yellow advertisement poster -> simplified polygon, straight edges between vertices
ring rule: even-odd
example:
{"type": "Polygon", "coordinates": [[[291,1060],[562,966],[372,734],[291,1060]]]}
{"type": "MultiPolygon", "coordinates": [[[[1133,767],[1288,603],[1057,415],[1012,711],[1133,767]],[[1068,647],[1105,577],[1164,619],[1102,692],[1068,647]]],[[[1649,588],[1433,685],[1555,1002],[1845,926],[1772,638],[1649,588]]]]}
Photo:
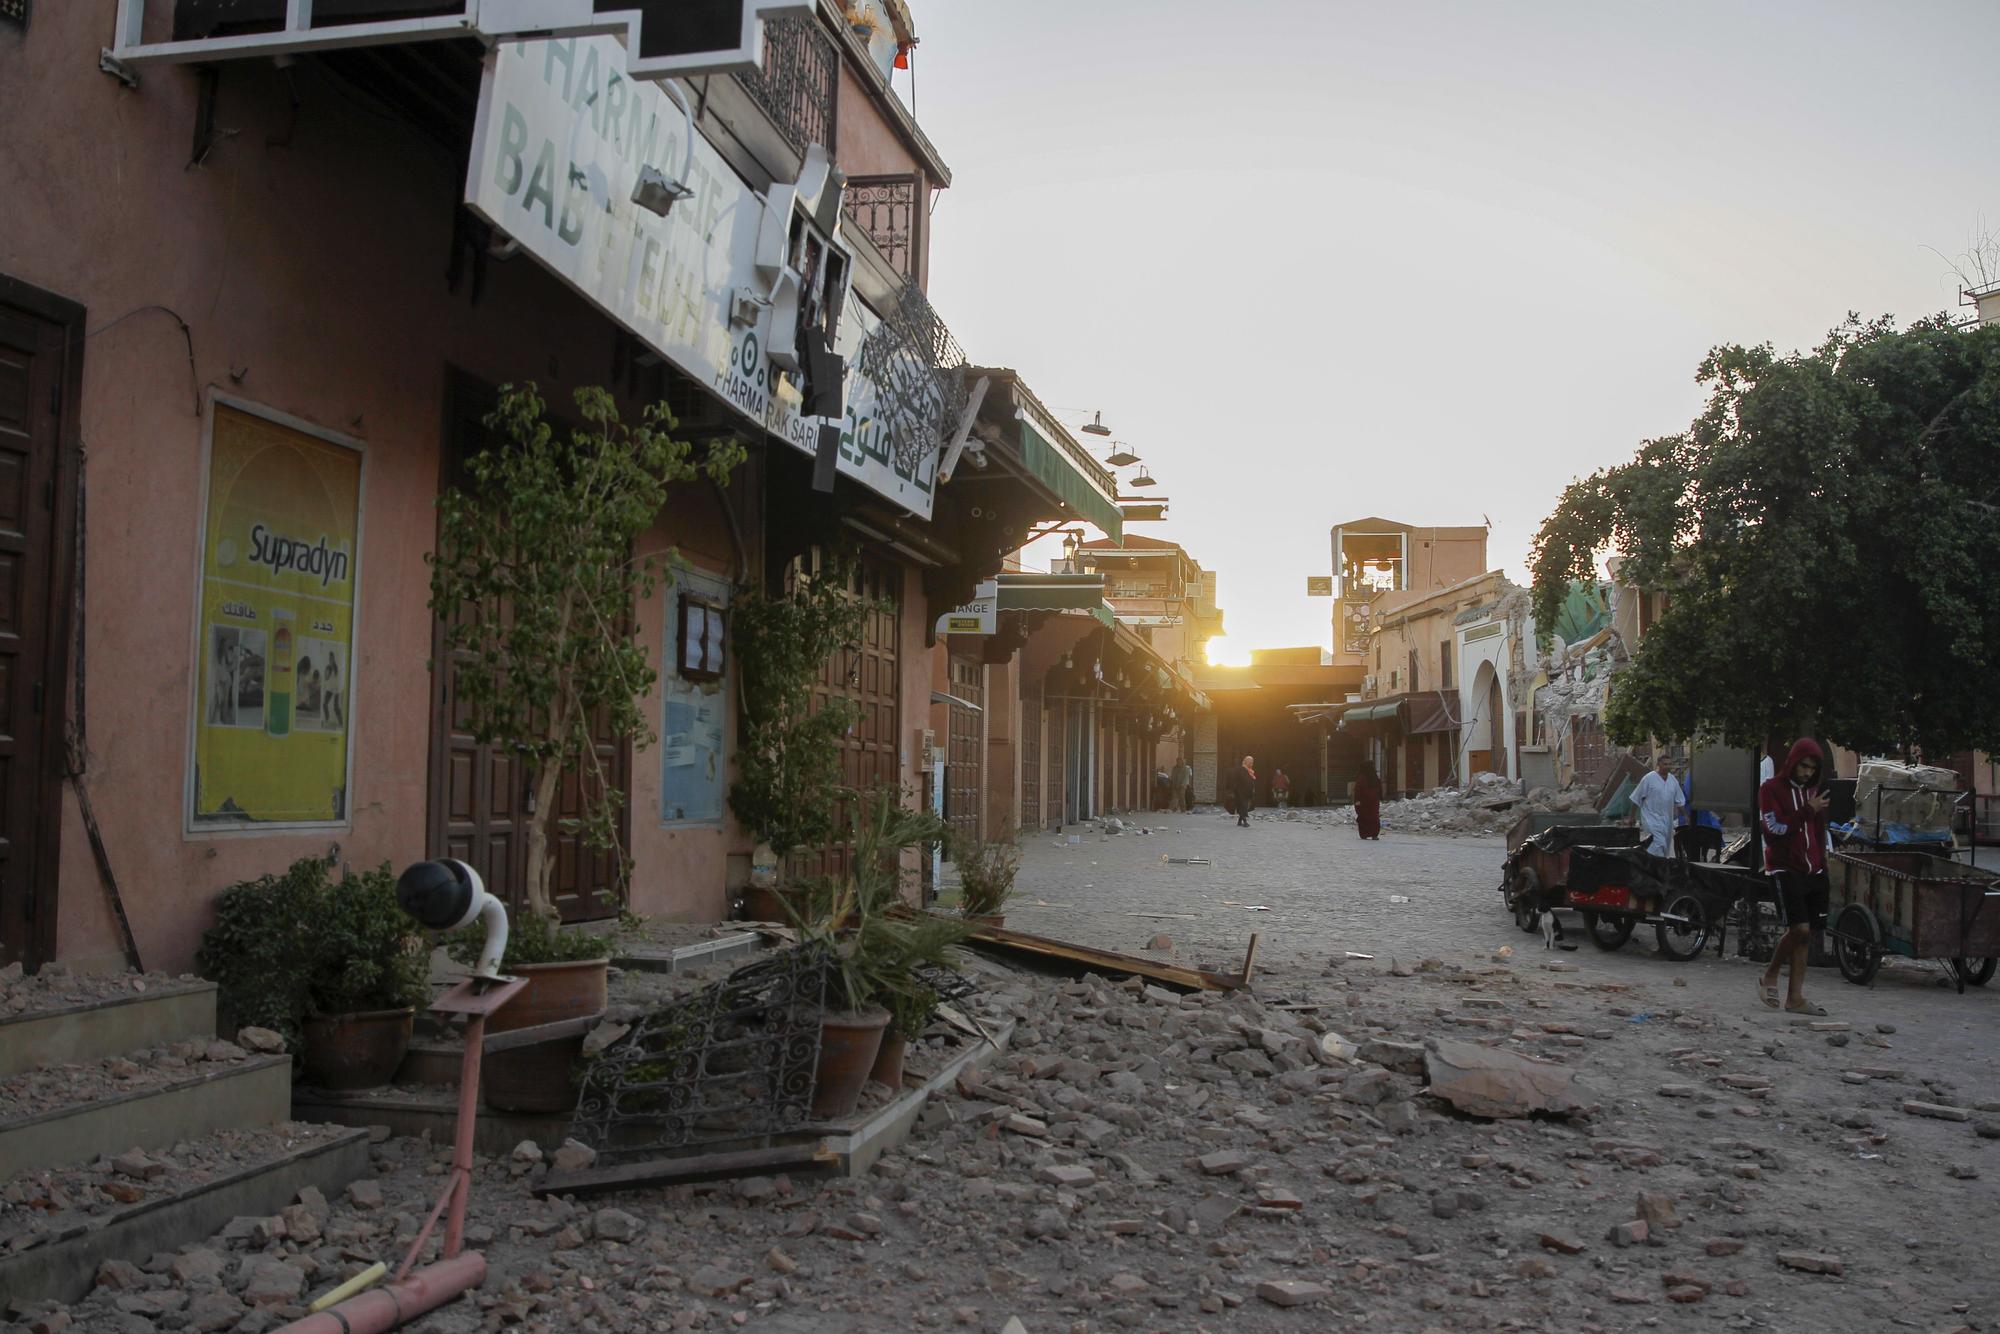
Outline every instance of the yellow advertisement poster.
{"type": "Polygon", "coordinates": [[[191,816],[192,828],[343,823],[347,817],[350,704],[353,686],[362,460],[359,450],[219,402],[214,409],[202,552],[191,816]]]}

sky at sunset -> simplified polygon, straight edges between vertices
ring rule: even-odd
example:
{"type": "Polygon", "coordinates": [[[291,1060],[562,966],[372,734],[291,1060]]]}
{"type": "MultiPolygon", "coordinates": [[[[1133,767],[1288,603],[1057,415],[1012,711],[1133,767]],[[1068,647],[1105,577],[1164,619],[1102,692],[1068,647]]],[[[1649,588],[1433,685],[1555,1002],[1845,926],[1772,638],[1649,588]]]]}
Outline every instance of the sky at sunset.
{"type": "Polygon", "coordinates": [[[1170,521],[1133,530],[1179,541],[1220,577],[1231,648],[1329,642],[1328,601],[1304,596],[1307,575],[1328,573],[1332,524],[1372,513],[1419,524],[1492,524],[1489,564],[1522,579],[1529,540],[1565,483],[1686,425],[1702,398],[1691,374],[1706,349],[1723,340],[1809,346],[1850,310],[1909,318],[1959,305],[1948,261],[2000,220],[1999,4],[1353,3],[911,0],[921,43],[904,95],[956,174],[933,211],[931,298],[975,362],[1016,367],[1043,400],[1077,423],[1093,408],[1141,455],[1171,502],[1170,521]]]}

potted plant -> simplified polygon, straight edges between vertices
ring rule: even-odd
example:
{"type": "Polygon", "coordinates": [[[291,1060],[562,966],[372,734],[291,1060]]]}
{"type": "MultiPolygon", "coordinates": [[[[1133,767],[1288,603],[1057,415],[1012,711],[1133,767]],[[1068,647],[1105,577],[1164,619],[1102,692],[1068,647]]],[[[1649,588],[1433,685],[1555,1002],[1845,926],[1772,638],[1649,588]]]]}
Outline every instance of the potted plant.
{"type": "Polygon", "coordinates": [[[277,1030],[299,1054],[306,1080],[320,1087],[343,1090],[376,1087],[388,1082],[407,1053],[416,1004],[424,995],[428,963],[421,930],[398,907],[389,866],[333,879],[331,858],[303,858],[283,873],[234,884],[220,895],[216,923],[204,936],[197,959],[204,974],[218,983],[220,1004],[235,1022],[277,1030]]]}
{"type": "MultiPolygon", "coordinates": [[[[487,1033],[537,1026],[602,1013],[608,1004],[608,959],[617,945],[618,934],[564,930],[552,919],[530,911],[511,914],[507,946],[499,968],[503,974],[527,980],[529,986],[488,1020],[487,1033]]],[[[524,1112],[560,1112],[574,1107],[573,1066],[585,1039],[580,1035],[493,1053],[483,1059],[481,1084],[485,1102],[497,1110],[524,1112]]],[[[444,947],[452,959],[468,967],[476,962],[485,936],[476,925],[447,936],[444,947]]]]}
{"type": "Polygon", "coordinates": [[[960,911],[965,918],[980,925],[997,927],[1004,926],[1004,905],[1012,895],[1020,863],[1020,849],[1011,841],[958,840],[954,842],[952,859],[960,877],[960,911]]]}
{"type": "Polygon", "coordinates": [[[822,1013],[820,1055],[816,1071],[813,1114],[823,1120],[851,1115],[876,1063],[891,1015],[881,1001],[908,988],[914,923],[900,919],[903,851],[932,843],[944,834],[943,823],[931,814],[902,807],[889,792],[877,790],[856,802],[852,828],[853,850],[847,873],[808,884],[799,903],[788,905],[800,943],[821,947],[832,962],[822,1013]]]}
{"type": "Polygon", "coordinates": [[[878,1055],[868,1078],[895,1091],[901,1088],[907,1044],[920,1036],[934,1020],[942,998],[920,970],[929,965],[957,971],[949,952],[972,929],[966,919],[924,914],[890,923],[892,945],[878,983],[877,1001],[889,1016],[878,1055]]]}

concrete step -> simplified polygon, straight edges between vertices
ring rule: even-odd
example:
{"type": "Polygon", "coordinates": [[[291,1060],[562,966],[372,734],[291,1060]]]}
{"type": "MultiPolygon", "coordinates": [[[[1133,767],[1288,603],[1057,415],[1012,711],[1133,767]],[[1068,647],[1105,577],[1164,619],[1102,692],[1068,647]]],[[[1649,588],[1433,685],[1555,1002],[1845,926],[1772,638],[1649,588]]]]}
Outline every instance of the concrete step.
{"type": "MultiPolygon", "coordinates": [[[[292,1110],[297,1117],[314,1122],[357,1127],[387,1127],[393,1136],[429,1136],[433,1143],[448,1144],[454,1140],[458,1106],[455,1078],[452,1086],[395,1085],[373,1090],[335,1091],[298,1087],[292,1110]]],[[[506,1113],[480,1103],[474,1138],[476,1152],[503,1157],[524,1140],[532,1140],[549,1152],[560,1146],[568,1133],[568,1113],[538,1114],[506,1113]]]]}
{"type": "Polygon", "coordinates": [[[271,1133],[261,1151],[239,1155],[243,1160],[202,1180],[160,1179],[143,1199],[97,1215],[60,1217],[32,1232],[15,1234],[9,1247],[0,1247],[0,1293],[14,1300],[74,1302],[89,1294],[99,1267],[110,1258],[142,1264],[157,1252],[170,1252],[216,1233],[235,1217],[275,1215],[310,1185],[330,1198],[370,1170],[368,1131],[341,1127],[294,1127],[291,1134],[271,1133]]]}
{"type": "Polygon", "coordinates": [[[189,1067],[189,1074],[161,1079],[143,1076],[126,1089],[86,1098],[37,1113],[0,1116],[0,1179],[34,1168],[63,1166],[133,1149],[159,1148],[218,1129],[243,1129],[290,1119],[292,1061],[290,1056],[249,1056],[234,1061],[189,1067]]]}
{"type": "Polygon", "coordinates": [[[217,987],[210,981],[173,983],[107,1000],[36,1011],[0,1019],[0,1078],[38,1068],[84,1063],[181,1040],[209,1040],[215,1032],[217,987]]]}
{"type": "Polygon", "coordinates": [[[402,1063],[399,1067],[392,1082],[399,1086],[425,1088],[457,1085],[464,1055],[463,1041],[450,1037],[414,1039],[402,1063]]]}
{"type": "Polygon", "coordinates": [[[760,939],[756,932],[740,932],[680,947],[666,948],[641,944],[621,951],[612,958],[613,966],[624,969],[672,974],[727,960],[744,959],[760,947],[760,939]]]}

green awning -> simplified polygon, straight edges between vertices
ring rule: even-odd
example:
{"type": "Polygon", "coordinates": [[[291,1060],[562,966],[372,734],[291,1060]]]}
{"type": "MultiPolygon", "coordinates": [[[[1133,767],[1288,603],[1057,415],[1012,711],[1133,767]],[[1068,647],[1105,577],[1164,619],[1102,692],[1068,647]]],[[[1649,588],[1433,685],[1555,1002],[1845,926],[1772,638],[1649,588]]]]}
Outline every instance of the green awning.
{"type": "Polygon", "coordinates": [[[1076,575],[1054,574],[1001,573],[997,577],[996,611],[1005,612],[1089,612],[1108,628],[1116,625],[1115,613],[1105,600],[1103,576],[1099,574],[1076,575]]]}
{"type": "Polygon", "coordinates": [[[1047,439],[1026,420],[1020,420],[1020,451],[1023,463],[1029,472],[1064,501],[1070,514],[1094,524],[1113,539],[1122,541],[1123,514],[1115,501],[1096,486],[1090,477],[1080,470],[1061,447],[1047,439]]]}
{"type": "Polygon", "coordinates": [[[1383,704],[1358,706],[1348,709],[1344,715],[1345,721],[1354,722],[1380,721],[1395,716],[1400,706],[1400,700],[1383,704]]]}

